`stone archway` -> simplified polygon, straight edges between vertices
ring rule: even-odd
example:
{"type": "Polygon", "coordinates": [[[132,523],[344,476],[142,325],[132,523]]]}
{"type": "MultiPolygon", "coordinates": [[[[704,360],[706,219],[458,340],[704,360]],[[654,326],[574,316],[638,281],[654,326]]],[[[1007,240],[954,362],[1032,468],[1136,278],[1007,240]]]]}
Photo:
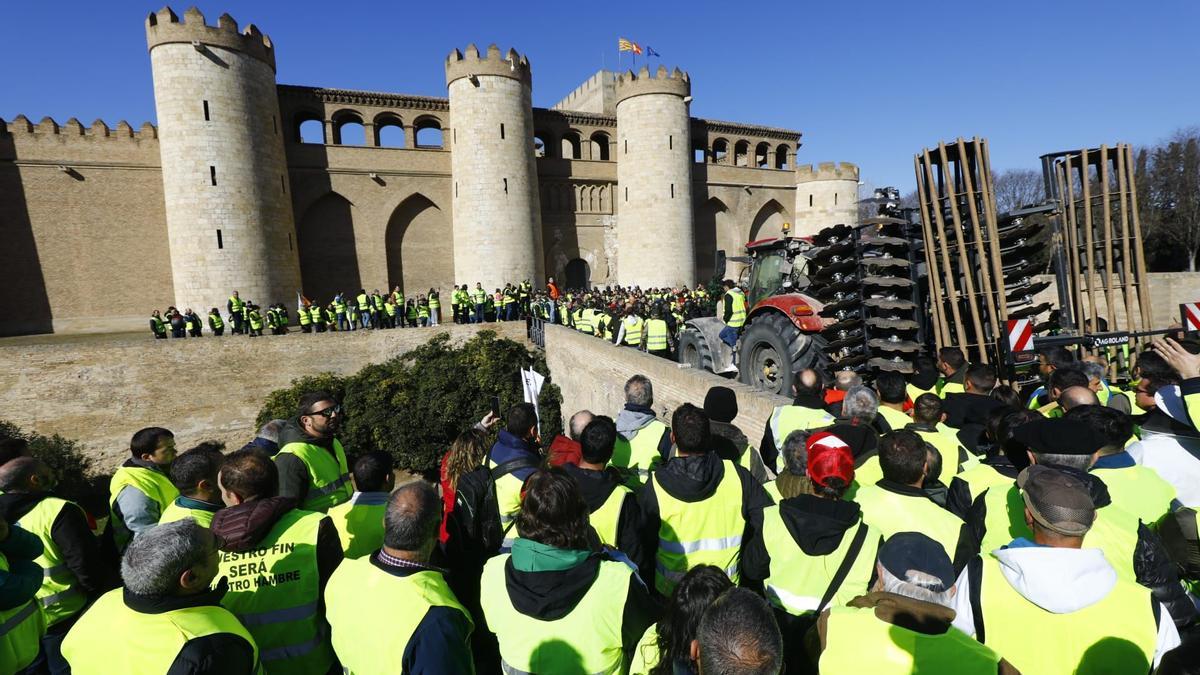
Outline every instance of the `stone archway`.
{"type": "Polygon", "coordinates": [[[729,210],[725,203],[715,196],[705,202],[696,210],[694,219],[695,229],[696,279],[698,284],[707,283],[715,273],[715,263],[716,251],[725,248],[727,256],[740,255],[740,250],[729,250],[729,210]]]}
{"type": "Polygon", "coordinates": [[[586,289],[590,287],[590,267],[586,260],[580,258],[576,258],[568,262],[565,267],[565,278],[566,288],[577,289],[586,289]]]}
{"type": "Polygon", "coordinates": [[[780,203],[773,199],[765,203],[759,210],[752,223],[750,231],[749,241],[778,237],[783,235],[782,225],[787,221],[787,211],[780,203]]]}
{"type": "Polygon", "coordinates": [[[407,198],[396,207],[388,221],[385,236],[385,243],[389,289],[399,285],[405,294],[421,293],[430,288],[448,288],[454,283],[454,264],[453,243],[447,216],[440,208],[424,195],[417,193],[407,198]]]}
{"type": "Polygon", "coordinates": [[[298,222],[297,235],[302,283],[305,296],[317,302],[328,303],[339,292],[357,293],[362,285],[355,239],[353,206],[344,196],[331,191],[310,205],[298,222]]]}

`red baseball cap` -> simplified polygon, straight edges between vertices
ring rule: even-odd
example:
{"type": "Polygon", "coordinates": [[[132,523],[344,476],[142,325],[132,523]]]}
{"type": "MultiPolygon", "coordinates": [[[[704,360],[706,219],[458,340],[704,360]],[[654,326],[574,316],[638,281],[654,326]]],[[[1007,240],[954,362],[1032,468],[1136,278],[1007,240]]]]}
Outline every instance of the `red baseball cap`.
{"type": "Polygon", "coordinates": [[[812,481],[823,486],[827,486],[827,480],[832,477],[840,478],[847,486],[854,478],[854,460],[850,447],[841,439],[831,432],[823,431],[811,435],[806,443],[807,457],[807,473],[812,481]]]}

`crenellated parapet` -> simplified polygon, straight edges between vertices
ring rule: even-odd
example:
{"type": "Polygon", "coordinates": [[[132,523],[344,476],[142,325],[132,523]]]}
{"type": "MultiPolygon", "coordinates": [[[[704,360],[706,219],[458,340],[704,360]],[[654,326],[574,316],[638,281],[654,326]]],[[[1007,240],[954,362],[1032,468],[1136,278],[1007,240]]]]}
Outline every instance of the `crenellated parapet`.
{"type": "Polygon", "coordinates": [[[48,136],[143,140],[157,140],[158,136],[157,128],[147,121],[137,131],[125,120],[119,121],[115,127],[111,127],[103,121],[98,119],[85,128],[74,116],[61,125],[50,117],[44,117],[36,125],[23,115],[18,115],[12,122],[6,123],[0,118],[0,133],[15,137],[26,136],[48,137],[48,136]]]}
{"type": "Polygon", "coordinates": [[[167,6],[157,12],[149,14],[145,23],[149,50],[161,44],[176,43],[194,44],[199,48],[206,45],[224,48],[249,55],[265,63],[274,71],[276,67],[275,54],[272,40],[252,23],[240,32],[237,22],[228,13],[220,15],[216,26],[208,25],[203,14],[194,6],[185,11],[182,20],[167,6]]]}
{"type": "Polygon", "coordinates": [[[632,97],[649,94],[668,94],[684,97],[690,96],[690,79],[687,73],[677,68],[670,72],[665,66],[660,66],[653,75],[644,65],[636,75],[633,71],[627,71],[617,77],[615,88],[617,103],[632,97]]]}
{"type": "Polygon", "coordinates": [[[481,55],[475,44],[469,44],[464,52],[454,49],[447,57],[445,64],[447,86],[458,79],[473,78],[486,75],[503,77],[520,81],[528,86],[532,85],[531,67],[527,57],[510,48],[506,53],[502,53],[499,47],[493,44],[488,47],[486,53],[481,55]]]}
{"type": "Polygon", "coordinates": [[[838,163],[830,162],[819,163],[815,168],[811,165],[798,166],[796,170],[796,179],[797,183],[832,180],[846,180],[859,181],[859,168],[851,163],[842,162],[838,163]]]}

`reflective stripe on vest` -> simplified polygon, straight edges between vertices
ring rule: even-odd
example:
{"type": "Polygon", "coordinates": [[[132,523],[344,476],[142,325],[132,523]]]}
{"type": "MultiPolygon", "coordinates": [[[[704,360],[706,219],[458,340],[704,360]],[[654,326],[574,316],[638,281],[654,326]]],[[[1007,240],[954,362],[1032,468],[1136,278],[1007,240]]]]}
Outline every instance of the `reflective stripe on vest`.
{"type": "Polygon", "coordinates": [[[623,320],[625,331],[625,335],[624,344],[632,346],[640,346],[642,341],[643,321],[640,317],[633,315],[627,317],[623,320]]]}
{"type": "Polygon", "coordinates": [[[624,435],[618,434],[614,447],[613,457],[610,461],[610,465],[623,469],[629,469],[636,473],[638,486],[646,481],[650,474],[663,460],[659,448],[663,434],[668,432],[668,426],[655,418],[635,433],[631,439],[627,439],[624,435]]]}
{"type": "Polygon", "coordinates": [[[746,298],[740,289],[735,288],[727,291],[726,296],[732,299],[731,315],[729,320],[726,325],[733,328],[741,328],[745,323],[747,312],[747,303],[746,298]]]}
{"type": "MultiPolygon", "coordinates": [[[[404,673],[404,656],[411,638],[431,607],[447,607],[459,610],[469,627],[472,623],[469,613],[458,601],[440,573],[435,571],[418,571],[406,576],[395,576],[377,567],[367,558],[343,561],[329,579],[326,590],[326,614],[331,630],[332,646],[346,674],[404,673]]],[[[467,643],[442,645],[447,650],[470,649],[467,643]]]]}
{"type": "MultiPolygon", "coordinates": [[[[816,610],[831,581],[846,558],[859,526],[857,522],[847,528],[835,550],[825,555],[811,556],[804,553],[795,542],[780,514],[780,506],[774,505],[763,510],[763,541],[770,559],[769,573],[764,583],[766,597],[772,605],[796,616],[816,610]]],[[[874,568],[880,533],[868,527],[863,544],[843,581],[833,596],[828,606],[835,607],[844,605],[854,598],[867,592],[874,568]]]]}
{"type": "Polygon", "coordinates": [[[229,590],[221,601],[250,632],[261,650],[261,658],[268,671],[320,675],[324,674],[334,659],[318,608],[320,595],[316,549],[319,526],[325,515],[296,509],[284,514],[251,550],[239,552],[221,551],[217,579],[228,578],[229,590]]]}
{"type": "MultiPolygon", "coordinates": [[[[953,673],[957,675],[996,675],[1001,656],[994,650],[981,644],[955,628],[939,634],[918,633],[877,618],[874,609],[836,606],[830,610],[826,626],[826,643],[819,660],[820,673],[870,673],[874,675],[907,675],[911,673],[953,673]]],[[[1029,640],[1031,645],[1038,644],[1043,651],[1047,651],[1047,645],[1037,640],[1029,640]]],[[[1073,672],[1069,669],[1055,672],[1073,672]]]]}
{"type": "Polygon", "coordinates": [[[629,488],[623,485],[617,485],[610,494],[603,504],[590,514],[589,519],[590,524],[596,532],[602,544],[618,548],[618,531],[620,516],[626,498],[633,494],[629,488]]]}
{"type": "Polygon", "coordinates": [[[497,636],[503,670],[507,673],[619,673],[624,665],[622,620],[629,587],[635,570],[621,562],[601,560],[595,580],[570,612],[557,620],[540,620],[518,612],[513,606],[507,590],[504,571],[510,555],[492,557],[485,565],[481,580],[481,604],[488,626],[497,636]]]}
{"type": "Polygon", "coordinates": [[[192,640],[216,634],[230,634],[243,638],[252,648],[256,672],[262,672],[258,665],[259,651],[252,636],[229,611],[219,606],[198,606],[158,613],[141,613],[128,608],[123,601],[123,589],[115,589],[102,596],[79,620],[68,633],[62,644],[62,652],[74,675],[108,675],[114,673],[167,673],[183,648],[192,640]]]}
{"type": "MultiPolygon", "coordinates": [[[[0,666],[7,672],[16,672],[28,666],[38,655],[40,648],[40,640],[45,632],[46,620],[37,603],[30,601],[11,609],[0,611],[0,666]]],[[[0,553],[0,571],[7,572],[10,568],[6,557],[0,553]]]]}
{"type": "MultiPolygon", "coordinates": [[[[999,653],[1017,669],[1025,673],[1074,673],[1091,649],[1104,654],[1103,672],[1122,673],[1144,672],[1152,665],[1157,643],[1157,629],[1150,590],[1120,577],[1106,596],[1097,602],[1074,612],[1055,613],[1044,610],[1020,595],[1004,577],[1000,563],[993,555],[984,554],[979,586],[980,609],[985,613],[982,621],[984,644],[999,653]],[[1111,642],[1121,647],[1104,649],[1111,642]]],[[[1171,617],[1164,612],[1161,621],[1171,621],[1171,617]]]]}
{"type": "Polygon", "coordinates": [[[685,502],[669,494],[652,476],[649,489],[653,490],[658,503],[660,519],[656,564],[655,587],[665,596],[669,596],[680,579],[691,569],[699,565],[710,564],[722,569],[736,583],[738,579],[737,566],[745,524],[742,512],[743,497],[741,482],[734,463],[722,459],[723,475],[712,495],[700,502],[685,502]]]}
{"type": "Polygon", "coordinates": [[[56,497],[44,497],[17,521],[16,525],[41,539],[43,552],[34,562],[43,567],[43,583],[36,596],[45,612],[47,625],[51,626],[75,615],[84,607],[86,598],[76,586],[78,580],[65,564],[60,549],[52,537],[53,525],[63,510],[68,508],[81,509],[78,505],[56,497]]]}
{"type": "Polygon", "coordinates": [[[230,296],[229,300],[230,301],[233,313],[237,313],[242,310],[244,303],[240,298],[230,296]]]}
{"type": "Polygon", "coordinates": [[[650,319],[646,321],[646,347],[648,351],[659,351],[668,349],[668,335],[669,333],[667,323],[661,319],[650,319]]]}
{"type": "Polygon", "coordinates": [[[310,481],[309,490],[301,509],[312,511],[325,512],[331,507],[349,500],[352,495],[348,485],[349,477],[346,457],[340,441],[333,439],[333,454],[319,446],[301,442],[290,442],[282,447],[276,457],[285,454],[291,454],[302,460],[308,470],[310,481]]]}

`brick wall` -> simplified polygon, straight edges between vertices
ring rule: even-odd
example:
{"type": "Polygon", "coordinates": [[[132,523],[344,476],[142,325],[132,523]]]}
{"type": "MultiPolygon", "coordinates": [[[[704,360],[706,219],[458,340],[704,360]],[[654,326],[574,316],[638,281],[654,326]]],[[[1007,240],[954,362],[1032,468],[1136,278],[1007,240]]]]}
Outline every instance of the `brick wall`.
{"type": "MultiPolygon", "coordinates": [[[[243,336],[205,337],[198,339],[155,341],[147,335],[67,336],[56,338],[21,338],[0,342],[0,416],[29,430],[77,439],[99,460],[99,469],[113,469],[127,456],[128,440],[136,430],[148,426],[164,426],[174,431],[181,450],[206,439],[218,439],[234,450],[253,438],[255,418],[267,393],[289,385],[294,378],[328,371],[345,375],[412,349],[444,329],[401,329],[349,333],[273,336],[252,339],[243,336]]],[[[524,340],[524,323],[488,324],[504,337],[524,340]]],[[[479,330],[473,326],[450,326],[444,328],[456,342],[468,339],[479,330]]]]}

